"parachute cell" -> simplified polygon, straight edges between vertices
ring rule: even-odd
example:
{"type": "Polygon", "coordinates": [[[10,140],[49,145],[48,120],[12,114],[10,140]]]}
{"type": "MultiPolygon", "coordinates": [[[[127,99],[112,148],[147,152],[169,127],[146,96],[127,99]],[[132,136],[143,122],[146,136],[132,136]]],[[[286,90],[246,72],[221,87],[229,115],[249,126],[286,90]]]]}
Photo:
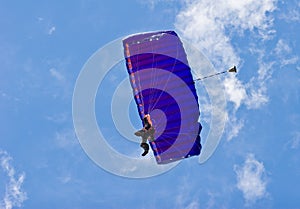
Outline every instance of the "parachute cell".
{"type": "Polygon", "coordinates": [[[200,135],[201,129],[201,125],[198,121],[200,113],[199,109],[198,98],[191,72],[183,45],[177,34],[173,31],[161,31],[157,32],[152,32],[133,35],[123,39],[124,55],[134,97],[142,123],[145,115],[150,113],[155,132],[154,136],[155,140],[149,142],[158,164],[164,164],[192,156],[199,155],[201,150],[200,135]]]}

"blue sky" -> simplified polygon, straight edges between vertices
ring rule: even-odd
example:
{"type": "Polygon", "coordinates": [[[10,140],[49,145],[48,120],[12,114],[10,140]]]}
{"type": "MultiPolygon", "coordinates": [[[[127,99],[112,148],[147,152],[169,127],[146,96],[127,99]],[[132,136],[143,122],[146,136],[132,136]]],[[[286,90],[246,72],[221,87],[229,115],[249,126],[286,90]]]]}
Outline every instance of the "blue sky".
{"type": "MultiPolygon", "coordinates": [[[[299,51],[300,1],[250,0],[237,1],[205,0],[161,0],[97,1],[82,1],[21,2],[0,1],[0,73],[0,124],[0,208],[50,208],[187,208],[300,208],[299,186],[300,168],[300,76],[299,51]],[[218,147],[210,158],[200,165],[198,157],[184,160],[169,170],[147,178],[132,178],[108,171],[91,160],[80,144],[73,125],[72,102],[76,81],[84,65],[95,52],[113,41],[134,33],[168,29],[174,30],[185,40],[202,52],[216,70],[221,71],[237,64],[238,75],[221,75],[220,80],[221,88],[216,89],[227,101],[224,113],[227,119],[218,147]]],[[[124,155],[139,159],[141,151],[138,144],[119,129],[118,121],[110,110],[114,99],[121,104],[128,100],[128,89],[119,87],[121,82],[126,88],[126,68],[122,61],[111,69],[98,89],[95,111],[99,125],[108,144],[124,155]]],[[[205,83],[197,83],[197,89],[200,96],[201,121],[203,125],[202,139],[204,143],[210,130],[213,109],[218,107],[211,104],[205,90],[205,83]]],[[[124,109],[131,121],[131,128],[139,128],[136,110],[132,102],[124,109]]],[[[100,155],[102,160],[106,160],[108,156],[100,155]]],[[[119,166],[120,162],[107,162],[119,166]]],[[[145,163],[152,159],[148,156],[145,163]]]]}

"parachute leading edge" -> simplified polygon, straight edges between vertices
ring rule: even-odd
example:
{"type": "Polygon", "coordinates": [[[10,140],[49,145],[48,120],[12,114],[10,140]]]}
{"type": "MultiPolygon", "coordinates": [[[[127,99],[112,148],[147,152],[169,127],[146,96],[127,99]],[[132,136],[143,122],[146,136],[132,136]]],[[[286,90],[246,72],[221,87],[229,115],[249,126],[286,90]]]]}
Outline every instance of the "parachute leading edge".
{"type": "Polygon", "coordinates": [[[149,142],[155,157],[158,164],[164,164],[192,156],[199,155],[201,150],[200,135],[202,127],[198,120],[200,115],[198,99],[192,75],[182,43],[177,34],[173,31],[159,31],[132,35],[123,40],[124,53],[126,61],[126,65],[139,115],[143,124],[143,119],[146,114],[150,114],[155,132],[154,136],[155,140],[149,142]]]}

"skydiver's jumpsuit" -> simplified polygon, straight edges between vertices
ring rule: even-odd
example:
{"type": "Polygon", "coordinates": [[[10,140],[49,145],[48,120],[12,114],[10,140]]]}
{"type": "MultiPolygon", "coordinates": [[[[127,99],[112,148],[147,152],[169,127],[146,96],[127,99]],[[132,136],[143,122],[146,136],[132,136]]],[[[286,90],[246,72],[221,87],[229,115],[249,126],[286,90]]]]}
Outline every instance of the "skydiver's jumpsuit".
{"type": "Polygon", "coordinates": [[[149,149],[149,145],[147,144],[147,140],[154,141],[154,133],[155,131],[152,125],[152,122],[149,114],[146,114],[144,118],[144,125],[143,129],[140,130],[135,133],[136,136],[141,136],[142,138],[141,146],[144,150],[144,153],[141,155],[145,156],[148,153],[149,149]]]}
{"type": "Polygon", "coordinates": [[[152,142],[154,139],[154,128],[152,126],[152,122],[150,118],[150,116],[148,113],[144,118],[144,125],[145,123],[143,130],[145,130],[145,132],[143,136],[142,137],[142,143],[147,143],[147,139],[151,140],[152,142]]]}

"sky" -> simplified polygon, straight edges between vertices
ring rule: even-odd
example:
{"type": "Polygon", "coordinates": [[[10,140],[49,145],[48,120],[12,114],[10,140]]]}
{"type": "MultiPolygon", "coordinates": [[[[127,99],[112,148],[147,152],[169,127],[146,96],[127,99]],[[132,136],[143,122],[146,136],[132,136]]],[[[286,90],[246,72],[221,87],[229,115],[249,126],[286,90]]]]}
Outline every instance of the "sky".
{"type": "MultiPolygon", "coordinates": [[[[86,209],[111,208],[177,208],[194,209],[215,208],[300,208],[299,180],[300,174],[300,72],[299,55],[300,3],[296,0],[267,0],[263,1],[249,0],[236,1],[230,0],[155,0],[101,1],[91,0],[59,1],[0,1],[0,137],[0,208],[86,209]],[[199,157],[193,157],[167,167],[159,167],[153,164],[152,152],[144,159],[140,155],[142,151],[132,131],[141,127],[130,92],[125,63],[118,55],[122,50],[120,43],[123,38],[131,34],[162,30],[175,30],[182,40],[196,48],[210,63],[217,72],[225,70],[236,64],[238,74],[223,74],[217,80],[218,84],[213,90],[217,98],[226,98],[226,105],[222,111],[226,119],[221,131],[218,145],[212,155],[205,162],[199,163],[199,157]],[[110,57],[101,56],[100,62],[106,63],[113,57],[119,58],[112,67],[103,69],[108,73],[96,69],[92,77],[103,81],[96,90],[95,105],[88,109],[94,112],[97,126],[106,142],[103,146],[109,146],[114,153],[97,152],[96,161],[87,150],[80,136],[83,131],[75,124],[79,117],[76,113],[78,81],[88,62],[94,59],[101,50],[109,53],[110,57]],[[115,161],[110,160],[116,153],[121,153],[115,161]],[[120,117],[123,113],[126,117],[125,124],[120,117]]],[[[217,131],[212,129],[214,110],[221,108],[213,102],[206,82],[196,83],[203,127],[201,134],[203,145],[207,141],[209,134],[217,131]]],[[[84,95],[90,95],[88,82],[82,87],[84,95]]],[[[193,69],[195,78],[206,73],[198,69],[193,69]]],[[[192,59],[193,53],[187,55],[192,59]]]]}

